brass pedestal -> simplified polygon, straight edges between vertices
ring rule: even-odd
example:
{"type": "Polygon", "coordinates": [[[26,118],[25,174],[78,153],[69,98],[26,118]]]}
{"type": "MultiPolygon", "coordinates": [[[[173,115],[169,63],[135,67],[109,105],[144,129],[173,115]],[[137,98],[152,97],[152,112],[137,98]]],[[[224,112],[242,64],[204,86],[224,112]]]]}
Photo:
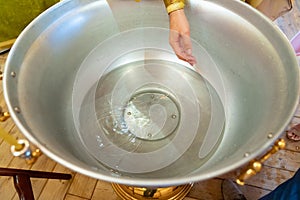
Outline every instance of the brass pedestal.
{"type": "Polygon", "coordinates": [[[188,184],[179,186],[175,186],[163,188],[151,188],[135,187],[112,183],[112,186],[118,196],[124,200],[147,200],[152,199],[167,200],[181,200],[188,194],[191,189],[193,185],[194,184],[188,184]]]}

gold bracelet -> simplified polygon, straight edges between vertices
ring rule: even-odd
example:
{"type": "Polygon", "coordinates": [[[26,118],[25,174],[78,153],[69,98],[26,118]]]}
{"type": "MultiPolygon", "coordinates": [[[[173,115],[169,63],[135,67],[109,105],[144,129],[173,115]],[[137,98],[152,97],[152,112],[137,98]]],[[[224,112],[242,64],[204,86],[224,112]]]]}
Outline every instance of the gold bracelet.
{"type": "Polygon", "coordinates": [[[164,0],[165,5],[168,13],[169,14],[174,11],[181,9],[183,9],[185,5],[185,1],[183,0],[164,0]]]}
{"type": "Polygon", "coordinates": [[[246,3],[250,4],[252,7],[256,8],[261,4],[263,0],[246,0],[246,3]]]}

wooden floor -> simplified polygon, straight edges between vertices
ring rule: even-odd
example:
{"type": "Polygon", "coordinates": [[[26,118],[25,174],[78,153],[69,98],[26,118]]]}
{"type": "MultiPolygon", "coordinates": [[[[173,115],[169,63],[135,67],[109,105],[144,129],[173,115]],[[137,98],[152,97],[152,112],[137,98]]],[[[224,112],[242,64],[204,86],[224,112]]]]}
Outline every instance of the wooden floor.
{"type": "MultiPolygon", "coordinates": [[[[74,172],[64,167],[43,155],[32,165],[27,165],[24,160],[12,156],[10,152],[10,146],[5,142],[0,139],[0,167],[9,167],[13,168],[60,172],[73,174],[73,178],[68,181],[40,179],[32,179],[32,182],[35,198],[39,200],[115,200],[119,199],[109,183],[87,177],[83,175],[74,172]]],[[[261,172],[254,177],[247,181],[247,185],[240,187],[249,200],[257,199],[273,190],[276,186],[291,177],[300,166],[300,142],[295,142],[287,141],[287,148],[274,155],[266,162],[264,167],[261,172]]],[[[224,178],[235,179],[239,168],[235,171],[224,175],[220,177],[201,182],[195,184],[191,191],[184,200],[193,200],[197,199],[206,200],[222,200],[221,188],[220,184],[224,178]]],[[[282,29],[290,40],[300,29],[300,11],[299,13],[300,4],[298,0],[295,3],[293,11],[278,19],[275,23],[282,29]]],[[[11,177],[0,177],[0,200],[17,200],[18,197],[13,186],[13,181],[11,177]]],[[[1,124],[12,136],[19,138],[24,138],[13,123],[11,119],[1,124]]],[[[291,125],[300,123],[300,109],[293,119],[291,125]]],[[[2,70],[8,53],[0,55],[0,66],[2,70]]],[[[2,84],[1,87],[0,105],[5,108],[5,104],[2,92],[2,84]]]]}

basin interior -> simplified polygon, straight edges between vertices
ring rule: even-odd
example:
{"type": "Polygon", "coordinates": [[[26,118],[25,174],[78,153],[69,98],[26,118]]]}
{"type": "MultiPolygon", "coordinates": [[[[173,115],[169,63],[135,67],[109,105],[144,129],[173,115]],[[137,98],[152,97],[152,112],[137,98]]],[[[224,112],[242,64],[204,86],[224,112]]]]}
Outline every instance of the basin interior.
{"type": "Polygon", "coordinates": [[[180,184],[206,179],[235,169],[261,153],[280,136],[289,122],[297,105],[298,77],[297,63],[292,49],[283,35],[274,25],[255,10],[238,1],[226,2],[220,0],[204,1],[191,0],[186,7],[186,14],[190,21],[193,52],[198,62],[194,68],[176,57],[168,43],[168,16],[161,1],[91,1],[64,1],[49,9],[27,27],[18,39],[8,58],[4,79],[5,97],[15,122],[27,138],[53,159],[72,169],[95,178],[127,184],[144,185],[165,185],[180,184]],[[20,107],[20,113],[14,113],[14,107],[20,107]],[[10,76],[11,72],[16,72],[16,77],[10,76]]]}

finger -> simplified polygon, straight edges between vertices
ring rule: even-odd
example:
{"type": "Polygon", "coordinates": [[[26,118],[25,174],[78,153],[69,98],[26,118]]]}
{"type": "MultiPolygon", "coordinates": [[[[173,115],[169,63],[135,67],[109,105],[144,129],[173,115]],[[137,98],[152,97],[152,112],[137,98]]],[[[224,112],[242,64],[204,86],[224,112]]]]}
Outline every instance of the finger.
{"type": "Polygon", "coordinates": [[[191,56],[191,57],[187,59],[187,61],[190,65],[195,66],[197,63],[196,58],[193,56],[191,56]]]}
{"type": "Polygon", "coordinates": [[[182,35],[181,40],[183,50],[184,48],[185,57],[186,61],[190,63],[192,66],[196,64],[197,62],[196,63],[196,59],[192,54],[192,45],[190,37],[187,35],[182,35]]]}
{"type": "Polygon", "coordinates": [[[194,65],[197,63],[195,58],[193,55],[192,57],[191,41],[189,37],[179,34],[179,32],[172,30],[171,32],[170,30],[169,41],[169,42],[174,51],[178,58],[187,62],[193,66],[194,65]],[[185,44],[188,48],[187,50],[183,49],[185,44]],[[183,37],[187,38],[184,41],[183,37]]]}
{"type": "Polygon", "coordinates": [[[187,35],[181,35],[182,42],[182,46],[184,50],[184,52],[188,55],[192,55],[192,45],[190,37],[187,35]]]}
{"type": "Polygon", "coordinates": [[[177,57],[180,59],[190,63],[192,65],[196,64],[196,60],[194,56],[186,54],[180,44],[180,42],[177,42],[172,44],[171,45],[177,57]]]}
{"type": "Polygon", "coordinates": [[[180,35],[179,33],[175,31],[171,31],[170,34],[169,38],[169,42],[171,46],[178,58],[183,59],[181,60],[186,60],[186,54],[184,52],[181,42],[180,35]]]}

